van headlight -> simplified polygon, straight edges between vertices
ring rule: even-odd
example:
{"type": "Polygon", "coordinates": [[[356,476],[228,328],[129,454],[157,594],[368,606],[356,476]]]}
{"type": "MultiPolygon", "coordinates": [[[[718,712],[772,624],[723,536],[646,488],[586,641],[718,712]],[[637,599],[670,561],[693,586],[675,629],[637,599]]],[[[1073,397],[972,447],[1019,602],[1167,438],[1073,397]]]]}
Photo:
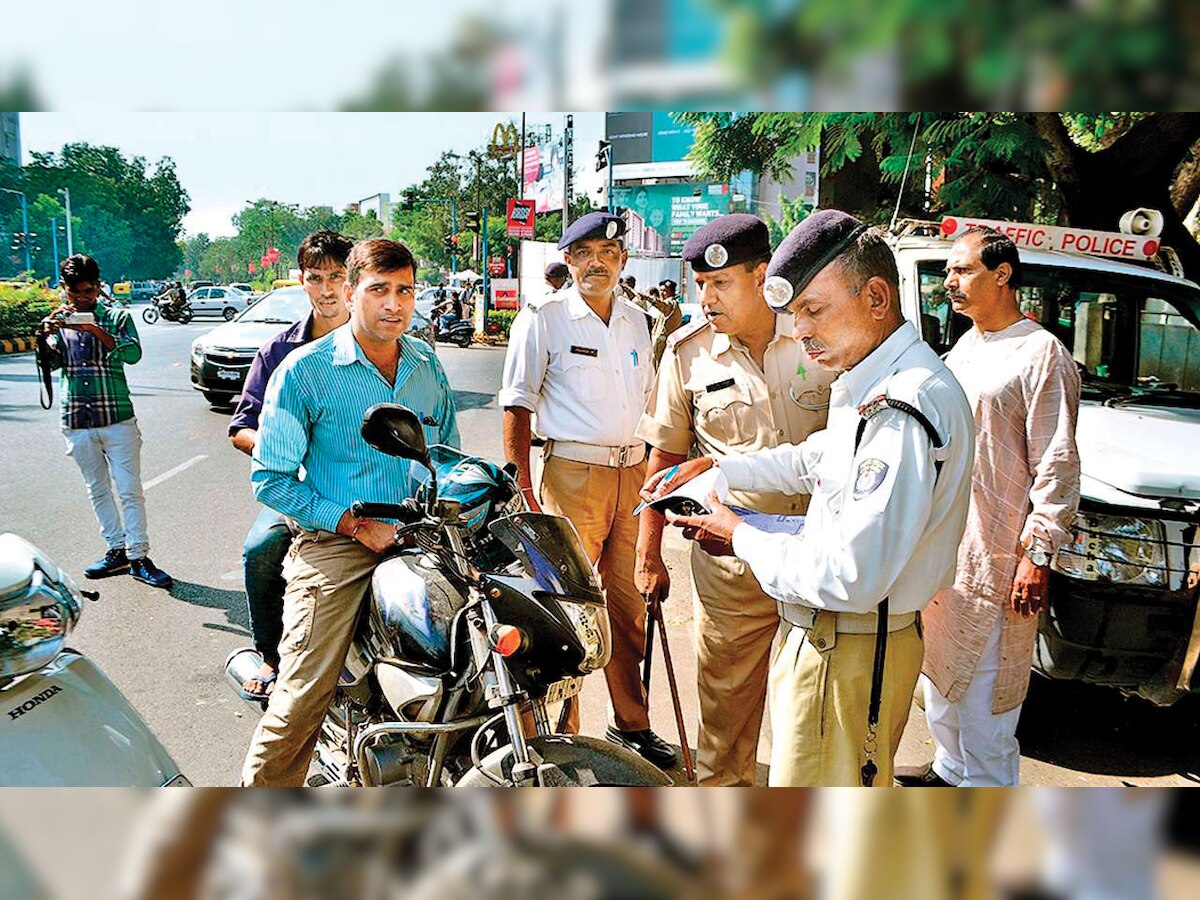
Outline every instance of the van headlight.
{"type": "Polygon", "coordinates": [[[199,340],[195,340],[191,346],[191,361],[198,367],[203,363],[204,349],[199,340]]]}
{"type": "Polygon", "coordinates": [[[1117,517],[1080,512],[1076,517],[1074,534],[1071,542],[1063,547],[1056,556],[1053,567],[1062,574],[1087,581],[1160,587],[1166,587],[1168,575],[1164,527],[1161,522],[1149,519],[1117,517]]]}

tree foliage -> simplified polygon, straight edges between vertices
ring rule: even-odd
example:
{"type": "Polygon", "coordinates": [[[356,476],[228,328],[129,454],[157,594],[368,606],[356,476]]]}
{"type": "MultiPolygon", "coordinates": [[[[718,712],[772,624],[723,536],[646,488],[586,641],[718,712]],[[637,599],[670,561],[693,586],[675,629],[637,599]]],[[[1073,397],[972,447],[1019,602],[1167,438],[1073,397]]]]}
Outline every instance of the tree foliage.
{"type": "Polygon", "coordinates": [[[676,117],[699,126],[691,157],[703,172],[715,177],[746,170],[787,178],[794,157],[819,146],[822,155],[822,204],[845,209],[874,222],[886,223],[899,203],[900,215],[923,218],[946,214],[963,214],[1114,230],[1122,212],[1137,206],[1159,208],[1168,220],[1162,238],[1179,252],[1188,273],[1200,272],[1200,247],[1182,223],[1200,196],[1200,115],[1188,113],[962,113],[750,113],[731,119],[723,113],[684,113],[676,117]]]}
{"type": "MultiPolygon", "coordinates": [[[[173,160],[166,156],[151,165],[141,156],[126,158],[117,148],[70,142],[57,153],[33,153],[31,163],[23,168],[0,166],[0,186],[25,192],[29,206],[29,231],[37,235],[35,272],[42,277],[54,276],[49,214],[64,216],[59,188],[70,190],[74,250],[95,255],[107,281],[129,278],[163,278],[175,271],[181,258],[177,240],[190,205],[188,195],[179,182],[173,160]]],[[[19,210],[0,205],[0,226],[6,235],[21,231],[19,210]]],[[[60,243],[60,257],[65,255],[65,242],[60,243]]]]}

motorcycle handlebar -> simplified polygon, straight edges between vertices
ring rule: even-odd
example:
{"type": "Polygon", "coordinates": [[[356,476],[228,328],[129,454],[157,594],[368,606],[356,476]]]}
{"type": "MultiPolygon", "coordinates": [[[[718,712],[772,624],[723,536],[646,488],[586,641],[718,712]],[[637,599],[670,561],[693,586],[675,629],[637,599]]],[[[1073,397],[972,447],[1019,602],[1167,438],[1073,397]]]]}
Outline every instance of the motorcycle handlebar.
{"type": "Polygon", "coordinates": [[[412,523],[420,520],[424,514],[423,510],[416,504],[410,501],[399,504],[382,503],[355,501],[351,507],[351,514],[358,518],[385,519],[394,519],[404,523],[412,523]]]}

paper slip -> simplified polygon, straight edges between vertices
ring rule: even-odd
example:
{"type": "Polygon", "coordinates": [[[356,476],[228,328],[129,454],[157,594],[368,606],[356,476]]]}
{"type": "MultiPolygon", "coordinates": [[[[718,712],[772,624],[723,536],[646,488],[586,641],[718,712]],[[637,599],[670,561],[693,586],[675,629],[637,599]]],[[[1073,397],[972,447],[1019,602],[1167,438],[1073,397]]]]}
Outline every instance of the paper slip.
{"type": "Polygon", "coordinates": [[[717,466],[709,469],[667,494],[650,503],[641,503],[634,510],[634,515],[638,515],[646,508],[651,508],[661,513],[671,512],[677,515],[705,515],[712,511],[707,507],[707,499],[710,493],[714,493],[723,502],[729,491],[728,480],[717,466]]]}
{"type": "Polygon", "coordinates": [[[741,518],[746,524],[766,533],[774,533],[798,535],[802,532],[805,522],[805,516],[794,516],[764,513],[737,506],[728,507],[741,518]]]}

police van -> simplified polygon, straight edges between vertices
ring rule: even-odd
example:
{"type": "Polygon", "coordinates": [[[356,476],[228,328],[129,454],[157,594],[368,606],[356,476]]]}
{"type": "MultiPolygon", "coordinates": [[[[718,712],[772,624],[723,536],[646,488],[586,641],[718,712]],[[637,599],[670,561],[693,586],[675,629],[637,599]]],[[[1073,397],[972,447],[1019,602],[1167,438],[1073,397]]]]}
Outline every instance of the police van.
{"type": "Polygon", "coordinates": [[[1049,607],[1041,616],[1034,668],[1047,677],[1109,685],[1165,706],[1200,688],[1200,617],[1197,612],[1200,565],[1200,286],[1184,278],[1177,257],[1157,239],[1161,215],[1142,209],[1122,217],[1120,233],[948,216],[940,222],[900,222],[890,240],[898,263],[904,312],[938,353],[946,353],[972,323],[952,310],[943,281],[951,242],[973,224],[989,225],[1009,235],[1020,248],[1025,282],[1018,292],[1022,312],[1055,334],[1074,355],[1083,383],[1076,439],[1081,462],[1081,501],[1072,540],[1052,562],[1049,607]]]}

